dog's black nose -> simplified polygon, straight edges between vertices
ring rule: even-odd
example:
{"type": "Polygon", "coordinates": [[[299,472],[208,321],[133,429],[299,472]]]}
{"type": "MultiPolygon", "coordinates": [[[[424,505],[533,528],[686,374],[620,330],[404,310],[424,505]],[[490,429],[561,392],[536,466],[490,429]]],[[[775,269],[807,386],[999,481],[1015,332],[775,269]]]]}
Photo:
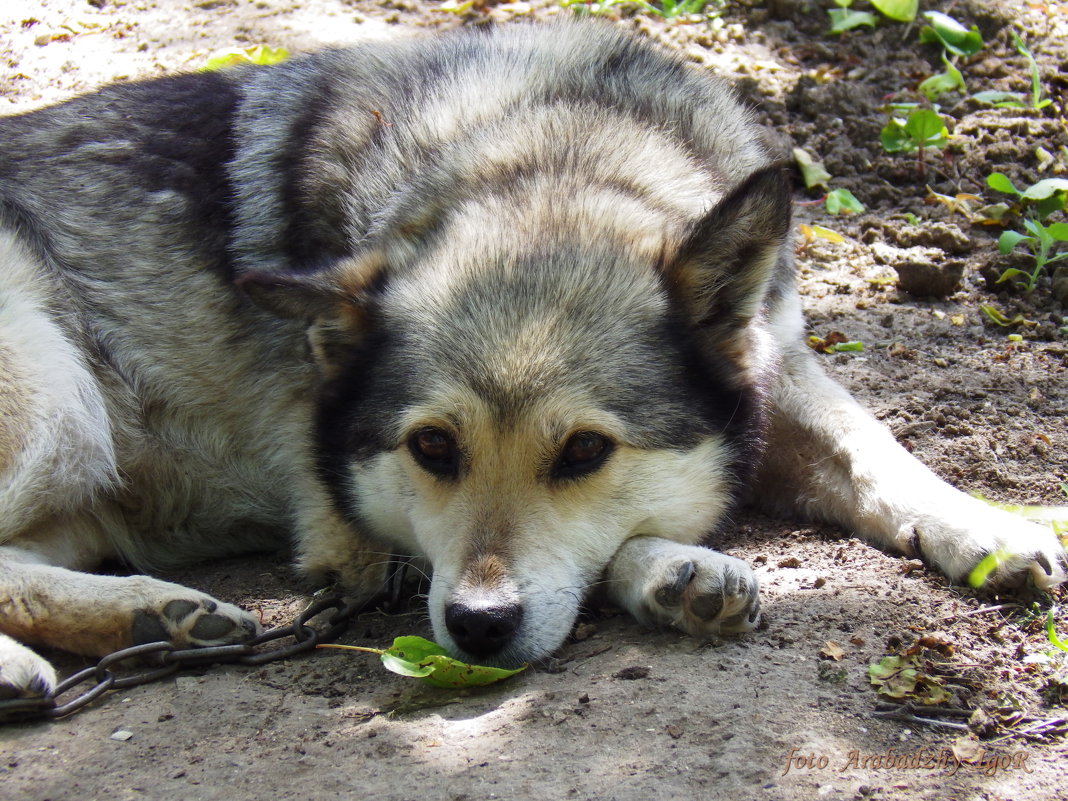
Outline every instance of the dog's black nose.
{"type": "Polygon", "coordinates": [[[514,636],[522,621],[523,609],[519,604],[509,603],[473,607],[461,602],[447,604],[445,611],[445,621],[447,629],[457,645],[466,652],[478,657],[484,657],[498,652],[505,647],[514,636]]]}

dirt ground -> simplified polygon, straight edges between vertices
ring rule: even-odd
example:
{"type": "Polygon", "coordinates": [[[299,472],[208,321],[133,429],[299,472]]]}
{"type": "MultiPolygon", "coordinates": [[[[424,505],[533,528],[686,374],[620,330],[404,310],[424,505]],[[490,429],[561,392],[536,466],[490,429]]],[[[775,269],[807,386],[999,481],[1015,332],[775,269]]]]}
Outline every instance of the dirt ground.
{"type": "MultiPolygon", "coordinates": [[[[0,726],[0,794],[5,800],[364,798],[422,801],[474,799],[933,799],[1043,801],[1068,797],[1068,663],[1044,635],[1041,617],[1052,599],[980,597],[903,558],[888,555],[829,527],[744,516],[722,549],[756,565],[767,622],[753,635],[705,644],[670,632],[649,632],[610,610],[592,615],[553,661],[485,690],[445,691],[385,672],[372,657],[329,650],[259,668],[215,667],[116,693],[62,722],[0,726]],[[922,668],[944,682],[953,709],[984,709],[986,722],[930,711],[935,726],[877,716],[883,702],[869,683],[868,666],[925,638],[922,668]]],[[[617,20],[732,76],[788,146],[804,147],[868,207],[859,217],[829,217],[817,203],[820,193],[797,191],[799,222],[828,226],[845,239],[800,244],[800,274],[813,334],[842,333],[865,350],[826,356],[826,368],[867,403],[920,458],[958,486],[1004,502],[1066,503],[1058,484],[1068,481],[1068,298],[1045,277],[1030,295],[989,283],[1005,268],[1027,263],[997,254],[995,232],[941,203],[926,203],[927,190],[997,199],[983,179],[997,168],[1021,185],[1068,173],[1068,7],[1065,3],[971,2],[932,4],[980,27],[987,48],[962,66],[969,90],[1028,91],[1027,63],[1013,48],[1009,32],[1015,24],[1033,48],[1052,106],[1040,111],[994,109],[954,94],[941,99],[956,137],[943,152],[927,152],[922,175],[913,156],[884,154],[878,141],[886,99],[916,97],[911,88],[940,67],[935,49],[917,43],[917,27],[893,22],[829,38],[823,2],[729,2],[719,18],[666,22],[616,9],[617,20]],[[936,299],[902,291],[895,268],[919,263],[963,270],[960,286],[936,299]],[[1008,329],[993,325],[979,309],[982,303],[1027,320],[1008,329]]],[[[263,44],[298,51],[374,37],[405,36],[465,24],[572,13],[545,0],[511,3],[458,15],[421,0],[41,0],[6,0],[0,15],[0,108],[12,113],[62,99],[104,83],[197,68],[215,50],[263,44]]],[[[300,588],[281,558],[200,567],[173,578],[257,610],[270,625],[285,623],[301,605],[300,588]]],[[[342,641],[382,647],[397,634],[430,633],[417,602],[408,615],[363,614],[342,641]]],[[[85,663],[60,656],[65,672],[85,663]]]]}

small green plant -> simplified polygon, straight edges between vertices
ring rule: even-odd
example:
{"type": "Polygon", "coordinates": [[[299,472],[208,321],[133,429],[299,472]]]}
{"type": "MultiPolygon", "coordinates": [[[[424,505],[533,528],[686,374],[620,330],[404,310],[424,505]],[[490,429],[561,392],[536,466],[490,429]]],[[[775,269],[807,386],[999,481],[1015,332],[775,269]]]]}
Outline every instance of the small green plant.
{"type": "Polygon", "coordinates": [[[1037,63],[1029,49],[1017,33],[1013,32],[1013,40],[1016,50],[1028,60],[1031,89],[1030,96],[1015,93],[998,91],[988,91],[976,93],[973,97],[977,101],[987,103],[1002,108],[1030,108],[1039,110],[1051,105],[1052,100],[1045,96],[1037,63]]]}
{"type": "Polygon", "coordinates": [[[869,680],[879,694],[898,701],[910,701],[926,705],[934,705],[949,702],[953,698],[943,685],[943,680],[925,673],[923,661],[914,654],[884,656],[878,663],[870,664],[868,668],[869,680]]]}
{"type": "Polygon", "coordinates": [[[499,681],[521,672],[526,666],[515,669],[507,669],[467,664],[449,657],[444,648],[433,642],[417,636],[402,636],[396,638],[391,646],[385,649],[333,644],[319,644],[316,648],[329,648],[375,654],[379,656],[384,666],[389,670],[400,675],[419,678],[437,687],[454,688],[485,685],[499,681]]]}
{"type": "Polygon", "coordinates": [[[924,171],[924,155],[927,149],[944,147],[949,142],[949,134],[942,116],[933,109],[919,107],[915,104],[896,104],[887,108],[890,117],[880,134],[880,141],[884,149],[890,153],[905,152],[916,152],[918,170],[922,175],[924,171]],[[900,115],[907,111],[907,116],[900,115]]]}
{"type": "Polygon", "coordinates": [[[1033,290],[1046,265],[1067,258],[1068,252],[1052,255],[1053,250],[1061,243],[1068,242],[1068,223],[1060,222],[1046,225],[1035,219],[1027,219],[1022,222],[1027,234],[1011,230],[1004,231],[998,239],[999,252],[1006,255],[1022,244],[1030,250],[1035,261],[1034,269],[1029,272],[1015,268],[1008,268],[998,279],[998,284],[1014,277],[1024,278],[1025,290],[1029,292],[1033,290]]]}
{"type": "Polygon", "coordinates": [[[938,12],[925,12],[923,16],[930,22],[920,30],[920,41],[924,43],[934,43],[942,47],[941,59],[945,68],[943,72],[933,75],[921,82],[918,88],[930,101],[934,101],[945,91],[956,90],[966,94],[967,90],[962,74],[955,63],[957,58],[973,56],[983,48],[983,41],[981,35],[976,27],[967,28],[948,15],[938,12]]]}
{"type": "Polygon", "coordinates": [[[995,171],[986,178],[987,185],[997,191],[1014,196],[1019,207],[1033,207],[1040,220],[1045,221],[1049,216],[1058,211],[1065,211],[1068,206],[1068,179],[1056,178],[1043,179],[1022,190],[1016,187],[1006,175],[995,171]]]}

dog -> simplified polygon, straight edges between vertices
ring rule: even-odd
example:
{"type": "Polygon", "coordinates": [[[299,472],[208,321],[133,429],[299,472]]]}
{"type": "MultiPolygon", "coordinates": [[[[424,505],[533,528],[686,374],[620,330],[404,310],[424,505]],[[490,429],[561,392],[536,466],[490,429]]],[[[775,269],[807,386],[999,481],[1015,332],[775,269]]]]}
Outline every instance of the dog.
{"type": "Polygon", "coordinates": [[[960,579],[992,551],[1006,552],[995,579],[1051,586],[1066,579],[1065,554],[1053,533],[966,496],[934,476],[824,373],[808,348],[793,276],[789,179],[760,128],[725,83],[603,23],[507,27],[320,52],[283,63],[123,84],[0,123],[0,695],[46,694],[55,686],[55,670],[30,647],[43,644],[93,656],[161,638],[186,647],[239,642],[259,631],[251,614],[191,589],[147,577],[91,574],[103,560],[120,560],[142,571],[291,544],[300,571],[366,599],[383,584],[385,553],[413,554],[433,568],[428,610],[437,640],[460,659],[504,666],[545,659],[566,640],[587,593],[595,585],[641,621],[698,635],[751,631],[760,619],[758,583],[746,563],[708,548],[740,502],[827,521],[960,579]]]}

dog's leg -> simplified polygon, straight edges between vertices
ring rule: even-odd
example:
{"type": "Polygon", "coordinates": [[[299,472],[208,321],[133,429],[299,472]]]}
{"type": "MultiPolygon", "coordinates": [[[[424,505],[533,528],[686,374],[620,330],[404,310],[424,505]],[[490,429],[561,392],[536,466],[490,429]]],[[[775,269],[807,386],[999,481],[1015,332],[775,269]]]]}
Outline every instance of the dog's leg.
{"type": "Polygon", "coordinates": [[[787,306],[776,325],[785,349],[782,377],[773,392],[774,409],[767,454],[755,490],[754,502],[772,510],[832,521],[884,547],[924,559],[954,580],[961,581],[987,554],[998,553],[1002,564],[992,579],[997,584],[1012,584],[1030,575],[1039,587],[1048,587],[1066,580],[1066,555],[1052,531],[972,498],[948,485],[899,445],[889,432],[823,371],[815,354],[801,344],[800,312],[787,306]]]}
{"type": "Polygon", "coordinates": [[[624,608],[642,622],[652,625],[670,625],[697,637],[750,631],[759,624],[760,606],[757,580],[751,568],[743,561],[703,547],[683,545],[660,537],[636,536],[626,541],[615,554],[606,571],[606,589],[610,599],[624,608]]]}
{"type": "Polygon", "coordinates": [[[94,569],[101,560],[120,556],[126,521],[103,500],[120,485],[105,394],[76,341],[77,333],[52,319],[51,308],[66,308],[48,275],[13,235],[0,231],[0,424],[0,636],[0,681],[0,695],[30,694],[51,688],[56,674],[44,659],[7,638],[97,656],[136,643],[166,639],[178,645],[222,644],[246,639],[259,628],[256,620],[238,608],[177,585],[144,577],[95,576],[77,571],[94,569]]]}
{"type": "MultiPolygon", "coordinates": [[[[257,619],[234,605],[218,601],[205,594],[179,585],[143,576],[126,577],[93,575],[53,564],[64,556],[86,555],[84,541],[76,548],[67,537],[36,537],[22,548],[18,542],[0,547],[0,634],[31,644],[40,644],[96,657],[136,644],[166,640],[180,647],[221,645],[244,641],[261,630],[257,619]]],[[[45,659],[0,637],[0,696],[49,691],[55,683],[55,673],[45,659]]],[[[78,529],[72,522],[64,531],[78,529]]]]}

